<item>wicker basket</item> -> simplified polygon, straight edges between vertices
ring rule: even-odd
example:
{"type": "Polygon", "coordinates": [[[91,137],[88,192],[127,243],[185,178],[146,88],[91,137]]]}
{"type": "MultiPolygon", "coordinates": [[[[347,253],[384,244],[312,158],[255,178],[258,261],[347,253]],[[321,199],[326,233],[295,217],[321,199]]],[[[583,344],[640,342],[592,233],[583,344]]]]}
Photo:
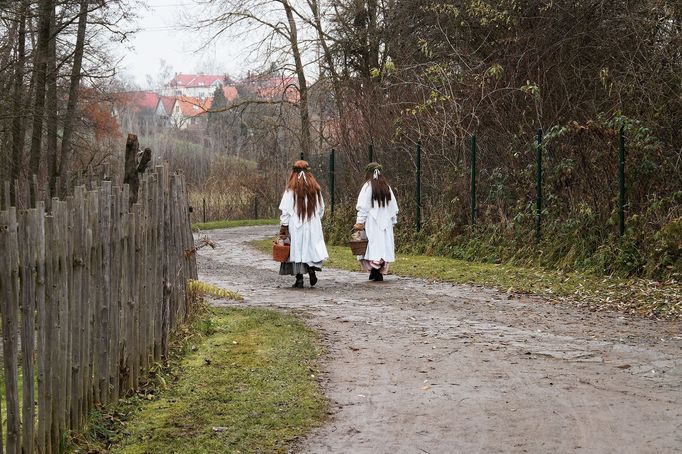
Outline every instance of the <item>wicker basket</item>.
{"type": "Polygon", "coordinates": [[[366,252],[368,241],[365,231],[361,230],[352,233],[349,243],[353,255],[359,256],[363,256],[366,252]]]}
{"type": "Polygon", "coordinates": [[[273,242],[272,255],[274,261],[283,263],[289,261],[290,249],[290,244],[284,244],[281,240],[277,240],[273,242]]]}

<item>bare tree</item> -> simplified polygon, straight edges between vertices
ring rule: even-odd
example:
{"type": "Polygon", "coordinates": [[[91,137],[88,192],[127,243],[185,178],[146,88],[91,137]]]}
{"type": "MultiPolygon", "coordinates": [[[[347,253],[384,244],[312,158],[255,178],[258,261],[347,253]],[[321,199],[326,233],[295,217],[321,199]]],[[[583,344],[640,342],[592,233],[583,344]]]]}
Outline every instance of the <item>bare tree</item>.
{"type": "Polygon", "coordinates": [[[22,0],[19,6],[19,25],[17,49],[17,56],[14,73],[13,100],[13,104],[14,117],[12,121],[12,166],[10,178],[18,181],[23,164],[23,154],[25,135],[25,124],[24,115],[25,109],[23,105],[24,79],[24,73],[26,61],[26,26],[29,0],[22,0]]]}
{"type": "MultiPolygon", "coordinates": [[[[41,157],[42,136],[45,107],[45,100],[50,41],[51,19],[53,17],[55,5],[53,0],[45,0],[40,3],[37,46],[35,53],[34,64],[34,81],[35,89],[33,107],[33,121],[30,152],[29,173],[38,175],[41,157]]],[[[32,205],[35,201],[35,195],[32,191],[31,196],[32,205]]],[[[31,190],[34,190],[33,185],[31,190]]]]}
{"type": "Polygon", "coordinates": [[[70,157],[72,149],[72,139],[74,131],[75,115],[79,97],[80,87],[80,83],[82,76],[82,65],[84,53],[89,0],[81,0],[79,10],[78,26],[71,74],[67,107],[64,120],[62,141],[61,146],[61,154],[57,172],[57,176],[63,176],[68,183],[69,179],[69,173],[68,173],[70,157]]]}

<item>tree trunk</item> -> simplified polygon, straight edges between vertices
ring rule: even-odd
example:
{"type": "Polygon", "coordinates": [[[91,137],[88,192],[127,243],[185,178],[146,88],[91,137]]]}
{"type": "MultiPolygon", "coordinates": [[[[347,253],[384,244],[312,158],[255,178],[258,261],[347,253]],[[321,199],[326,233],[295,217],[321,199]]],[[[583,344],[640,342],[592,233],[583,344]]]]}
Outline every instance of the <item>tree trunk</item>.
{"type": "MultiPolygon", "coordinates": [[[[19,180],[21,171],[23,164],[23,154],[25,135],[24,128],[25,124],[23,116],[25,111],[23,106],[24,78],[24,67],[26,63],[25,55],[26,33],[26,23],[28,4],[28,0],[23,0],[20,7],[19,24],[19,33],[17,47],[17,61],[14,76],[13,99],[13,106],[14,116],[12,120],[12,156],[11,181],[19,180]]],[[[14,202],[16,203],[16,194],[14,194],[14,202]]],[[[14,184],[11,189],[14,190],[14,184]]]]}
{"type": "Polygon", "coordinates": [[[349,146],[349,140],[345,105],[342,94],[341,81],[335,65],[333,59],[332,53],[328,46],[322,26],[320,14],[319,0],[309,0],[309,5],[313,13],[314,19],[319,41],[323,51],[324,60],[331,77],[334,93],[339,119],[341,134],[340,142],[345,146],[349,146]]]}
{"type": "Polygon", "coordinates": [[[127,139],[125,156],[124,183],[129,185],[129,206],[131,207],[137,202],[139,189],[139,174],[144,173],[151,160],[151,149],[146,147],[138,165],[137,158],[139,150],[139,144],[138,137],[134,134],[129,134],[127,139]]]}
{"type": "Polygon", "coordinates": [[[292,8],[287,0],[282,0],[282,4],[284,8],[288,21],[289,27],[289,39],[295,64],[296,71],[299,85],[299,93],[300,97],[299,104],[301,123],[301,144],[302,150],[305,156],[309,156],[311,147],[309,108],[308,107],[308,93],[306,80],[300,51],[298,45],[297,27],[292,8]]]}
{"type": "MultiPolygon", "coordinates": [[[[44,0],[41,4],[39,11],[38,39],[35,60],[35,90],[33,106],[33,122],[30,153],[29,169],[29,173],[37,175],[39,171],[41,156],[43,121],[45,106],[45,92],[46,76],[48,53],[48,46],[50,39],[50,21],[54,8],[54,4],[53,0],[44,0]]],[[[35,207],[35,188],[31,187],[31,205],[35,207]]]]}
{"type": "MultiPolygon", "coordinates": [[[[80,5],[79,18],[72,70],[66,114],[64,120],[63,132],[61,148],[61,154],[58,167],[57,175],[63,177],[68,185],[69,179],[69,162],[72,145],[73,127],[78,100],[79,91],[86,30],[88,9],[88,0],[81,0],[80,5]]],[[[63,187],[59,191],[65,196],[65,188],[63,187]]]]}
{"type": "Polygon", "coordinates": [[[56,40],[54,35],[57,28],[55,25],[55,9],[52,8],[50,21],[51,25],[51,38],[48,44],[48,52],[46,82],[47,86],[46,99],[46,117],[47,139],[47,148],[46,148],[49,172],[49,193],[50,197],[56,197],[57,163],[58,128],[57,107],[57,75],[56,52],[56,40]]]}

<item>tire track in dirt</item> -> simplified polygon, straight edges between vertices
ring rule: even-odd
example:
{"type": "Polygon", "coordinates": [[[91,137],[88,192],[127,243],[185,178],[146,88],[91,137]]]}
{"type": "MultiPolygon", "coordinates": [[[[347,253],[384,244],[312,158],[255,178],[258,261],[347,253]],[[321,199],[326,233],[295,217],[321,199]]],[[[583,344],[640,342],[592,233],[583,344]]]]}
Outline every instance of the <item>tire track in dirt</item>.
{"type": "Polygon", "coordinates": [[[273,235],[274,226],[215,230],[208,235],[218,243],[218,249],[199,251],[200,279],[242,292],[248,305],[281,309],[296,313],[319,331],[327,349],[321,382],[332,403],[333,414],[329,422],[300,443],[300,453],[397,453],[550,452],[655,453],[682,452],[682,322],[659,322],[609,313],[591,313],[565,304],[555,305],[530,297],[509,295],[486,289],[389,276],[384,283],[368,283],[364,274],[324,269],[316,289],[290,290],[291,278],[277,276],[277,265],[247,245],[249,241],[273,235]]]}

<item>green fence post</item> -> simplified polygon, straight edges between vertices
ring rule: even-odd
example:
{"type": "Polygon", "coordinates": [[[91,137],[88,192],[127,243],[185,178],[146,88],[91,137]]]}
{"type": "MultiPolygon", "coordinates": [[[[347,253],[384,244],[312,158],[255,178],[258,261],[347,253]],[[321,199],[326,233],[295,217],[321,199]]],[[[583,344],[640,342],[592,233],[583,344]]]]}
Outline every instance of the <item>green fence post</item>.
{"type": "Polygon", "coordinates": [[[476,190],[476,135],[473,135],[471,139],[471,219],[472,227],[476,222],[477,205],[476,190]]]}
{"type": "Polygon", "coordinates": [[[329,162],[329,176],[330,196],[331,212],[334,213],[335,199],[335,150],[332,148],[330,155],[329,162]]]}
{"type": "Polygon", "coordinates": [[[541,236],[542,206],[542,129],[538,129],[536,141],[536,239],[539,243],[541,236]]]}
{"type": "Polygon", "coordinates": [[[421,141],[417,141],[416,158],[416,164],[417,168],[416,181],[416,230],[418,233],[421,229],[421,141]]]}
{"type": "Polygon", "coordinates": [[[625,232],[625,146],[624,125],[622,123],[619,134],[619,232],[620,236],[623,236],[625,232]]]}
{"type": "Polygon", "coordinates": [[[368,147],[368,155],[369,161],[367,162],[374,162],[374,156],[373,143],[370,143],[368,147]]]}
{"type": "Polygon", "coordinates": [[[203,213],[202,220],[203,218],[203,223],[205,223],[207,222],[206,217],[206,200],[207,199],[203,198],[203,213]]]}
{"type": "Polygon", "coordinates": [[[259,215],[258,214],[258,197],[256,196],[254,200],[254,217],[257,221],[259,215]]]}

